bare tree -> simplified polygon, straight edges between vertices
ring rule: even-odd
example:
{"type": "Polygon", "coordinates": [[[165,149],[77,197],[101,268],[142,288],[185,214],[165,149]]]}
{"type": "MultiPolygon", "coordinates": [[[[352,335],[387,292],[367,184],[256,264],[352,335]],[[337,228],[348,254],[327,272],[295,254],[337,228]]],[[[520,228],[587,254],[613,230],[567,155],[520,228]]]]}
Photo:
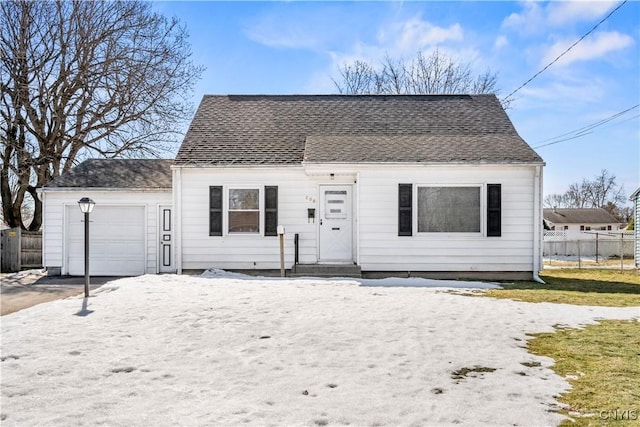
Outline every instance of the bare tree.
{"type": "Polygon", "coordinates": [[[627,221],[630,209],[624,205],[627,201],[624,193],[623,186],[617,184],[616,177],[604,168],[593,180],[584,179],[580,182],[571,184],[564,194],[551,194],[546,196],[544,201],[545,207],[586,208],[601,208],[605,209],[621,220],[627,221]]]}
{"type": "Polygon", "coordinates": [[[471,63],[460,63],[436,49],[428,57],[420,50],[411,61],[393,60],[387,54],[380,64],[375,65],[359,60],[338,67],[339,78],[333,80],[339,93],[344,94],[470,94],[497,93],[497,75],[488,70],[476,76],[472,74],[471,63]]]}
{"type": "Polygon", "coordinates": [[[69,169],[82,158],[94,156],[112,157],[119,156],[133,157],[157,155],[177,141],[181,123],[189,117],[192,107],[187,99],[203,69],[193,65],[185,28],[175,19],[168,19],[152,11],[150,3],[136,0],[103,2],[62,0],[41,2],[7,0],[0,2],[0,86],[2,97],[0,104],[0,133],[2,170],[0,174],[3,219],[12,227],[25,226],[20,212],[27,193],[35,200],[33,216],[29,229],[39,229],[42,221],[42,207],[36,193],[37,189],[69,169]]]}
{"type": "Polygon", "coordinates": [[[545,197],[543,202],[545,208],[549,208],[564,207],[567,205],[565,195],[561,194],[550,194],[545,197]]]}

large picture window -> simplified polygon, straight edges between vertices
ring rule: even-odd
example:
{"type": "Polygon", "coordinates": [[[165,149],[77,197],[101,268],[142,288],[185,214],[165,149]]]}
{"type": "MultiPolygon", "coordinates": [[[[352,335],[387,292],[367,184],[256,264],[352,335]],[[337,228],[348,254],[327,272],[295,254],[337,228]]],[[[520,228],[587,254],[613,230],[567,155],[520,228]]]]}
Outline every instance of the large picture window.
{"type": "Polygon", "coordinates": [[[244,189],[230,188],[228,192],[228,233],[260,233],[260,192],[258,188],[244,189]]]}
{"type": "Polygon", "coordinates": [[[417,220],[418,232],[435,233],[481,233],[481,188],[477,186],[446,186],[442,187],[432,186],[418,186],[417,191],[417,220]]]}

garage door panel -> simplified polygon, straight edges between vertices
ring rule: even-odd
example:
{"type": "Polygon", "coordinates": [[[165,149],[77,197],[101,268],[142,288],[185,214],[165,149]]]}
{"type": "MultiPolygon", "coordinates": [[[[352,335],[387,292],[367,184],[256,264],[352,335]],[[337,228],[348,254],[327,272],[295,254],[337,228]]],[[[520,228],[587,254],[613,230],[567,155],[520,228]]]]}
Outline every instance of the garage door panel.
{"type": "MultiPolygon", "coordinates": [[[[97,205],[90,215],[90,274],[95,275],[135,275],[144,274],[146,262],[145,257],[145,210],[143,206],[101,206],[97,205]]],[[[67,238],[68,270],[70,275],[84,275],[84,216],[76,206],[67,206],[67,238]]]]}

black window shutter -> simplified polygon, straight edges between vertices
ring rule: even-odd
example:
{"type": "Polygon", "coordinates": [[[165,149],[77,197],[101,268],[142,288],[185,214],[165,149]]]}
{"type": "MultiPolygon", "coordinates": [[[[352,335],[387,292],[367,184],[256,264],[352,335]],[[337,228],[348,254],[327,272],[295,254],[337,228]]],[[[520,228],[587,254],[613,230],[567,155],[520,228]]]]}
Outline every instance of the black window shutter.
{"type": "Polygon", "coordinates": [[[210,204],[210,229],[209,236],[222,236],[222,225],[223,211],[222,207],[223,203],[222,196],[223,195],[222,186],[209,186],[210,204]]]}
{"type": "Polygon", "coordinates": [[[264,205],[265,209],[264,214],[265,232],[265,236],[277,236],[278,214],[278,186],[265,186],[265,201],[264,205]]]}
{"type": "Polygon", "coordinates": [[[501,184],[487,184],[487,236],[497,237],[501,235],[501,184]]]}
{"type": "Polygon", "coordinates": [[[399,184],[398,210],[398,236],[412,236],[412,184],[399,184]]]}

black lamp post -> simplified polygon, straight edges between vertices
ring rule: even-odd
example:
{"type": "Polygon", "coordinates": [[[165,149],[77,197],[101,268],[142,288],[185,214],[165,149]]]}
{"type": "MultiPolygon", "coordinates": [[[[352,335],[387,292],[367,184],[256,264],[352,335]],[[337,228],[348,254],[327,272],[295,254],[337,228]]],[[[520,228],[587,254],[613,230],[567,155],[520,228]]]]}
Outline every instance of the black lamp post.
{"type": "Polygon", "coordinates": [[[89,273],[89,215],[95,206],[95,202],[91,199],[87,197],[83,197],[82,199],[78,201],[79,207],[81,211],[84,215],[84,257],[85,265],[84,263],[85,279],[85,289],[84,287],[85,298],[89,298],[90,271],[89,273]]]}

